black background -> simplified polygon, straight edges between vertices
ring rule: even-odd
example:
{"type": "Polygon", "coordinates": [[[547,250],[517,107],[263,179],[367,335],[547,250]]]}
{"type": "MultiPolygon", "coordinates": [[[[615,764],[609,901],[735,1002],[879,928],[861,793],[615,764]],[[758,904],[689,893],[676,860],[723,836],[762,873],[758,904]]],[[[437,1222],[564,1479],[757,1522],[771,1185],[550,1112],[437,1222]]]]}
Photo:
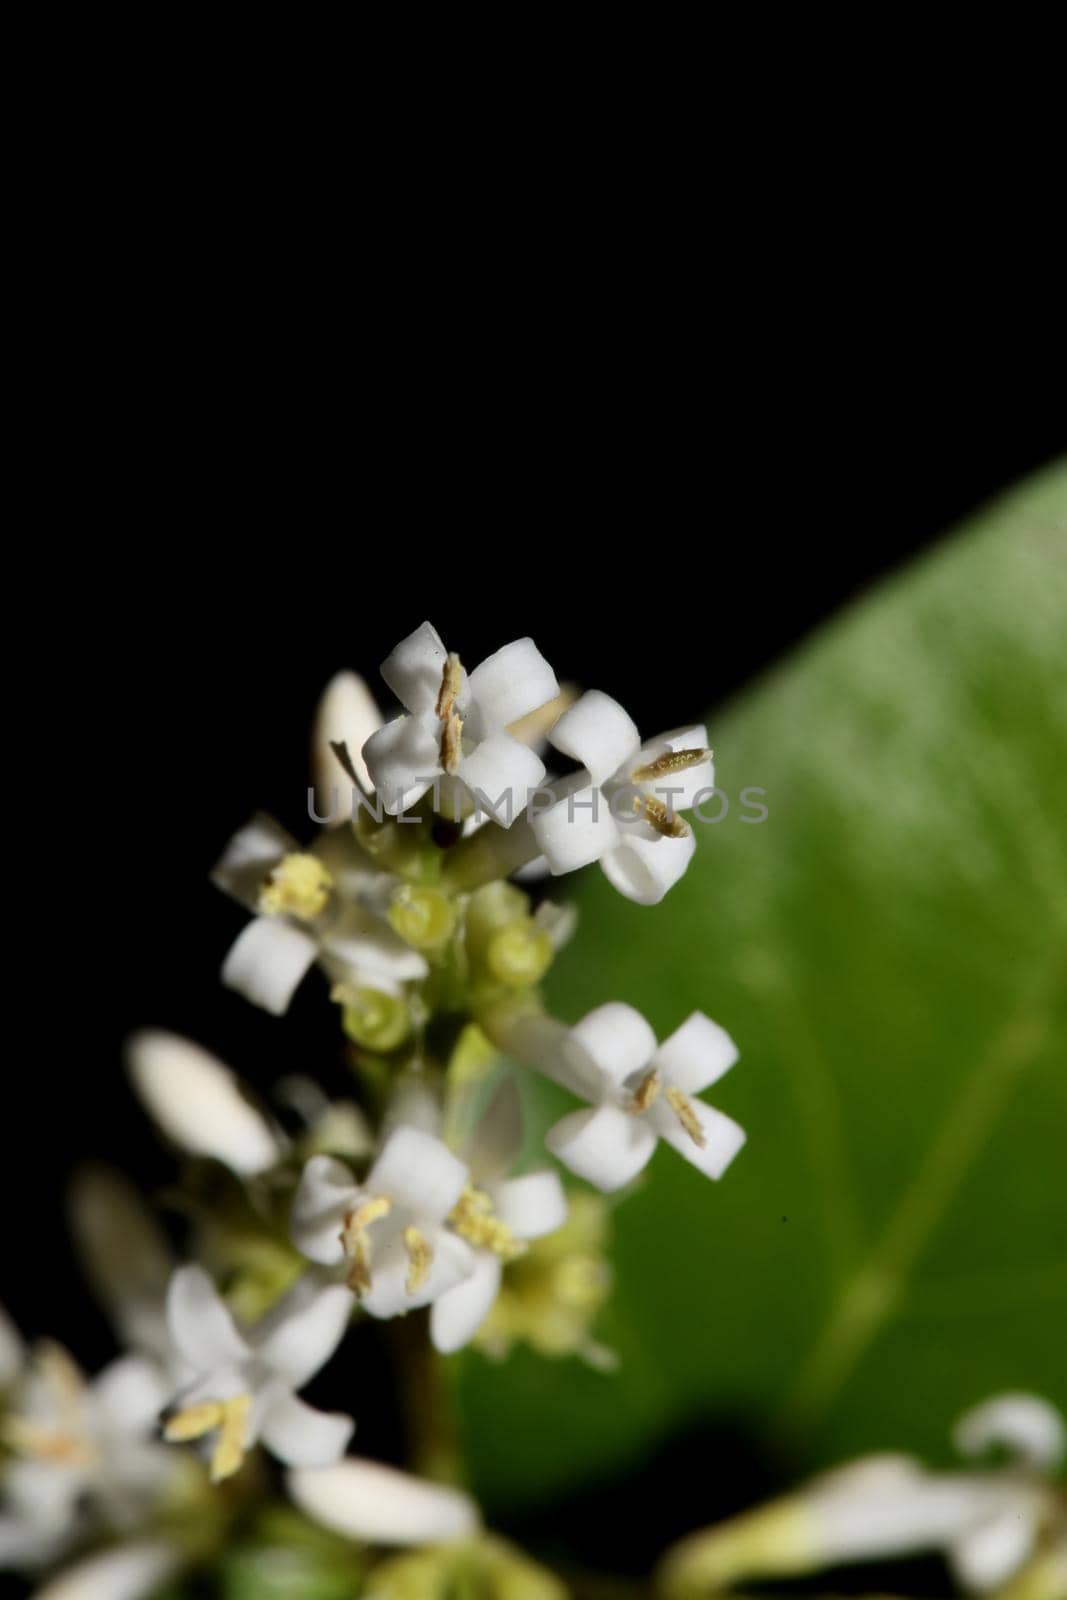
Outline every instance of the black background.
{"type": "MultiPolygon", "coordinates": [[[[880,297],[769,307],[759,287],[694,328],[669,306],[634,340],[622,302],[556,329],[545,305],[503,307],[499,347],[483,318],[476,357],[466,339],[464,305],[415,305],[391,356],[397,314],[308,301],[306,323],[275,334],[269,293],[185,292],[178,274],[163,301],[138,299],[150,331],[139,344],[136,315],[124,314],[120,347],[110,349],[106,326],[78,319],[56,394],[39,374],[32,391],[60,432],[59,456],[41,443],[38,413],[25,420],[41,576],[6,596],[11,627],[32,623],[34,647],[14,686],[31,756],[9,844],[28,886],[19,892],[18,978],[8,991],[5,1115],[13,1156],[0,1166],[0,1212],[6,1220],[3,1298],[24,1331],[63,1338],[92,1369],[113,1347],[65,1244],[63,1175],[88,1155],[117,1163],[154,1190],[173,1170],[129,1097],[120,1067],[123,1036],[144,1023],[192,1033],[264,1092],[284,1072],[311,1069],[342,1090],[346,1082],[328,1007],[310,981],[284,1020],[271,1019],[218,987],[217,968],[244,915],[209,887],[206,873],[231,832],[258,806],[302,830],[308,722],[322,684],[341,665],[368,675],[401,635],[427,616],[470,665],[509,639],[530,632],[562,676],[615,693],[647,732],[702,715],[782,655],[813,626],[993,494],[1053,456],[1065,443],[1041,318],[1029,325],[1013,304],[980,338],[935,295],[921,336],[880,297]],[[374,331],[374,363],[367,363],[363,326],[374,331]]],[[[360,1449],[383,1457],[402,1453],[392,1409],[370,1396],[377,1357],[363,1349],[312,1394],[360,1413],[360,1449]]],[[[619,1500],[608,1518],[581,1510],[588,1552],[640,1565],[674,1530],[639,1514],[620,1546],[619,1500]]],[[[738,1442],[721,1485],[721,1505],[740,1504],[761,1478],[738,1442]]],[[[675,1505],[678,1532],[709,1515],[706,1476],[699,1509],[675,1505]]]]}

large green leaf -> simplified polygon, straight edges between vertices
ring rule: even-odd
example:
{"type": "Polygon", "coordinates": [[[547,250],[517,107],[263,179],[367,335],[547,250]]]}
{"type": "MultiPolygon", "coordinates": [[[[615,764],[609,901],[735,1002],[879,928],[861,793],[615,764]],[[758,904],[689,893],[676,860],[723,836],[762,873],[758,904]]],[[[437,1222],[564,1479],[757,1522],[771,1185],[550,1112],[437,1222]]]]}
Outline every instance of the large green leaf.
{"type": "MultiPolygon", "coordinates": [[[[581,933],[560,961],[551,998],[566,1017],[612,997],[634,1002],[665,1033],[697,1006],[724,1023],[742,1047],[741,1063],[708,1097],[746,1125],[750,1142],[724,1180],[711,1186],[665,1148],[616,1216],[617,1293],[603,1332],[623,1357],[616,1377],[520,1356],[497,1368],[468,1356],[459,1385],[477,1488],[492,1509],[514,1508],[624,1467],[676,1427],[738,1419],[804,1469],[877,1448],[907,1448],[943,1460],[950,1422],[961,1408],[1000,1388],[1031,1387],[1067,1406],[1067,467],[1060,465],[1010,495],[875,595],[858,603],[711,724],[718,780],[734,803],[722,824],[699,828],[699,853],[685,881],[652,911],[623,902],[594,869],[580,889],[581,933]],[[760,826],[740,821],[738,796],[747,784],[765,787],[770,817],[760,826]]],[[[708,604],[709,651],[714,650],[714,598],[708,604]]]]}

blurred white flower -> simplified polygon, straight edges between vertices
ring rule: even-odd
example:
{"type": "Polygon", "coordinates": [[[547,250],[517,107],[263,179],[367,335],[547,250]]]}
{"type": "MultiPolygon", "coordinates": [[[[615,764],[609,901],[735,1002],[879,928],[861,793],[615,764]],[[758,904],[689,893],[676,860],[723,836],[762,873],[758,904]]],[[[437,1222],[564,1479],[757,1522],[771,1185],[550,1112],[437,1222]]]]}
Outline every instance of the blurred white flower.
{"type": "Polygon", "coordinates": [[[3,1498],[0,1502],[0,1566],[35,1567],[56,1559],[80,1537],[101,1528],[125,1532],[144,1523],[175,1478],[175,1462],[158,1440],[159,1416],[168,1396],[166,1379],[156,1364],[135,1356],[120,1357],[90,1383],[63,1348],[47,1342],[29,1351],[0,1425],[0,1439],[13,1454],[3,1474],[3,1498]]]}
{"type": "Polygon", "coordinates": [[[146,1541],[122,1545],[92,1555],[67,1568],[35,1592],[32,1600],[146,1600],[180,1569],[181,1559],[178,1550],[162,1541],[146,1541]]]}
{"type": "Polygon", "coordinates": [[[355,1425],[348,1416],[321,1413],[299,1400],[295,1394],[328,1362],[344,1335],[352,1308],[352,1297],[342,1284],[323,1283],[315,1273],[305,1274],[260,1320],[241,1332],[205,1270],[197,1266],[185,1266],[174,1275],[168,1297],[167,1312],[173,1347],[190,1376],[176,1399],[164,1431],[168,1441],[183,1442],[214,1435],[211,1463],[212,1480],[219,1481],[239,1470],[247,1451],[260,1441],[280,1460],[294,1466],[326,1465],[343,1454],[355,1425]]]}
{"type": "Polygon", "coordinates": [[[373,786],[362,755],[363,744],[383,725],[381,713],[364,679],[351,671],[341,671],[329,681],[320,699],[314,720],[312,738],[312,769],[317,815],[328,819],[326,826],[336,828],[351,817],[350,777],[339,759],[335,746],[343,744],[363,792],[369,794],[373,786]]]}
{"type": "Polygon", "coordinates": [[[566,1115],[547,1133],[548,1149],[576,1174],[605,1191],[618,1189],[640,1173],[661,1138],[710,1178],[720,1178],[745,1142],[745,1132],[731,1119],[694,1097],[722,1077],[737,1060],[737,1049],[723,1029],[700,1012],[695,1012],[659,1046],[646,1019],[631,1006],[616,1001],[595,1009],[570,1030],[556,1030],[549,1036],[555,1040],[536,1062],[543,1071],[590,1103],[591,1108],[566,1115]]]}
{"type": "Polygon", "coordinates": [[[351,1457],[323,1469],[293,1471],[287,1474],[288,1493],[302,1512],[334,1533],[362,1542],[403,1546],[445,1543],[469,1537],[479,1529],[479,1516],[474,1502],[460,1490],[431,1483],[371,1461],[351,1457]]]}
{"type": "Polygon", "coordinates": [[[365,1181],[358,1185],[347,1165],[329,1156],[314,1156],[306,1165],[293,1204],[290,1227],[293,1244],[312,1261],[329,1266],[347,1265],[348,1284],[372,1316],[386,1319],[429,1304],[470,1274],[475,1263],[468,1245],[447,1230],[446,1221],[468,1182],[467,1168],[440,1140],[421,1128],[404,1124],[391,1130],[365,1181]]]}
{"type": "Polygon", "coordinates": [[[425,622],[397,646],[382,665],[381,674],[408,713],[385,724],[364,746],[364,759],[387,812],[398,815],[419,800],[437,779],[456,779],[498,823],[507,828],[526,806],[528,792],[540,784],[546,768],[538,755],[507,729],[554,698],[561,692],[553,670],[529,637],[504,646],[467,675],[457,656],[449,654],[432,624],[425,622]]]}
{"type": "Polygon", "coordinates": [[[701,724],[675,730],[642,745],[636,725],[618,702],[600,691],[589,690],[562,716],[548,737],[555,747],[579,762],[592,780],[582,787],[567,783],[568,793],[547,808],[531,807],[531,827],[552,874],[564,874],[597,861],[615,888],[628,898],[644,905],[658,902],[683,875],[695,850],[695,836],[680,815],[714,785],[714,772],[705,729],[701,724]]]}
{"type": "Polygon", "coordinates": [[[243,1177],[251,1177],[274,1166],[287,1148],[285,1138],[249,1100],[237,1078],[222,1062],[188,1039],[162,1030],[145,1030],[134,1035],[127,1044],[127,1063],[132,1083],[144,1106],[170,1140],[189,1153],[218,1160],[243,1177]]]}

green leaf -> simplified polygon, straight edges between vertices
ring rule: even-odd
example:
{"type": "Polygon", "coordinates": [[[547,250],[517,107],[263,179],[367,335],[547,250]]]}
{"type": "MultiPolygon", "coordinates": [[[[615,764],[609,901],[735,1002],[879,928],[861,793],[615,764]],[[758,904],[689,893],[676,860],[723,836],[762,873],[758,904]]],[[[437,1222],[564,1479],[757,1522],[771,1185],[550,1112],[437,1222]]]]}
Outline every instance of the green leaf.
{"type": "Polygon", "coordinates": [[[552,1001],[569,1018],[611,998],[640,1006],[663,1036],[698,1007],[723,1023],[741,1046],[740,1064],[706,1097],[745,1125],[750,1140],[721,1184],[709,1184],[666,1148],[616,1214],[617,1295],[602,1335],[623,1357],[617,1376],[521,1356],[498,1368],[468,1356],[459,1385],[476,1488],[492,1510],[510,1510],[623,1469],[676,1428],[741,1422],[799,1472],[875,1449],[914,1449],[934,1462],[949,1458],[948,1429],[960,1409],[1001,1388],[1029,1388],[1067,1404],[1067,468],[1063,463],[1024,485],[825,629],[709,725],[729,814],[719,825],[698,827],[699,851],[687,877],[656,909],[628,905],[594,868],[582,885],[580,934],[553,974],[552,1001]],[[741,821],[740,790],[761,785],[770,816],[761,825],[741,821]]]}

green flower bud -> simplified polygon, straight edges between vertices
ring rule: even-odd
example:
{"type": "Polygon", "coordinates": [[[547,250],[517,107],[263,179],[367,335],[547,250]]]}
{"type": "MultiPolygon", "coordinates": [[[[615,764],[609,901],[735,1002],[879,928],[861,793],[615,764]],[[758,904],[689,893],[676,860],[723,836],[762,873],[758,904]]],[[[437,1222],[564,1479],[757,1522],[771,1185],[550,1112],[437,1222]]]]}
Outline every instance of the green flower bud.
{"type": "Polygon", "coordinates": [[[389,920],[395,932],[411,947],[420,951],[438,951],[450,941],[456,926],[456,913],[452,902],[439,890],[405,885],[395,892],[388,913],[389,920]]]}
{"type": "Polygon", "coordinates": [[[492,975],[500,982],[510,987],[529,987],[538,983],[551,965],[554,953],[553,945],[549,933],[536,927],[528,916],[494,933],[487,947],[487,964],[492,975]]]}
{"type": "Polygon", "coordinates": [[[366,1050],[386,1052],[396,1049],[409,1035],[411,1024],[409,1011],[403,1000],[372,988],[347,989],[343,996],[343,1027],[346,1034],[355,1044],[366,1050]]]}

